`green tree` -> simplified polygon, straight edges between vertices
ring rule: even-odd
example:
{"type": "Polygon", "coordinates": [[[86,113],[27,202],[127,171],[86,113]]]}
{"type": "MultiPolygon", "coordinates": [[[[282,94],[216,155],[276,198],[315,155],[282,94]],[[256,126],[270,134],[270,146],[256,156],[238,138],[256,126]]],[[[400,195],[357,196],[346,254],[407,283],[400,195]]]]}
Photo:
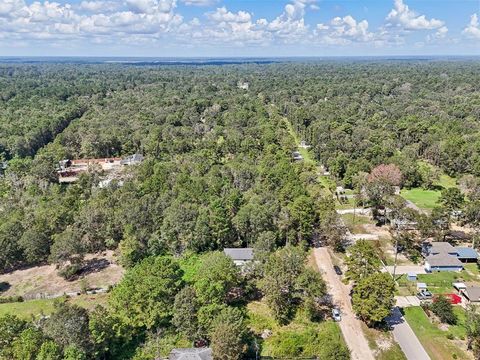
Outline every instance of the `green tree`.
{"type": "Polygon", "coordinates": [[[370,326],[374,324],[382,321],[389,315],[394,304],[395,284],[389,273],[377,273],[368,276],[361,279],[354,288],[352,297],[353,309],[357,315],[370,326]]]}
{"type": "Polygon", "coordinates": [[[299,276],[296,283],[296,289],[302,301],[303,306],[310,318],[314,321],[320,314],[320,310],[319,306],[321,298],[327,294],[326,284],[321,275],[317,270],[310,268],[306,268],[299,276]]]}
{"type": "Polygon", "coordinates": [[[453,307],[449,299],[442,295],[438,295],[434,300],[431,306],[432,311],[439,317],[442,323],[452,324],[456,324],[457,318],[453,311],[453,307]]]}
{"type": "Polygon", "coordinates": [[[74,345],[70,345],[65,348],[64,352],[64,356],[63,360],[85,360],[88,358],[87,355],[84,350],[81,349],[74,345]]]}
{"type": "Polygon", "coordinates": [[[62,359],[62,355],[60,347],[53,341],[51,340],[47,340],[42,343],[42,344],[37,355],[36,360],[60,360],[62,359]]]}
{"type": "Polygon", "coordinates": [[[144,247],[140,242],[134,235],[133,227],[129,226],[125,230],[123,239],[120,242],[118,247],[120,254],[119,258],[120,264],[126,268],[131,268],[142,259],[145,255],[145,251],[144,247]]]}
{"type": "Polygon", "coordinates": [[[441,195],[439,201],[443,206],[445,208],[450,212],[458,210],[463,207],[465,201],[464,196],[458,188],[454,187],[453,188],[449,188],[442,190],[441,195]]]}
{"type": "Polygon", "coordinates": [[[259,286],[264,294],[267,303],[272,310],[275,318],[281,323],[286,323],[291,317],[295,309],[295,301],[297,286],[297,280],[304,269],[305,253],[298,247],[287,246],[271,254],[269,260],[265,263],[263,277],[259,282],[259,286]]]}
{"type": "Polygon", "coordinates": [[[214,320],[210,334],[211,341],[210,345],[212,349],[214,359],[235,360],[241,359],[244,350],[243,337],[245,330],[245,326],[242,312],[239,309],[231,307],[227,307],[214,320]]]}
{"type": "Polygon", "coordinates": [[[134,267],[128,270],[122,280],[113,290],[110,296],[109,301],[110,306],[117,316],[128,325],[135,327],[144,327],[150,329],[156,326],[164,325],[168,324],[173,313],[173,308],[174,298],[176,294],[183,285],[182,278],[182,272],[178,264],[172,257],[163,256],[146,258],[134,267]]]}
{"type": "Polygon", "coordinates": [[[89,318],[88,311],[85,309],[76,305],[72,305],[64,301],[56,301],[54,305],[55,310],[49,318],[45,322],[43,326],[44,333],[63,348],[70,346],[74,346],[86,353],[91,350],[91,342],[89,328],[89,318]]]}
{"type": "Polygon", "coordinates": [[[19,336],[14,341],[12,344],[12,354],[14,359],[19,360],[35,360],[44,340],[44,337],[41,331],[33,327],[29,327],[21,332],[19,336]]]}
{"type": "Polygon", "coordinates": [[[27,326],[27,322],[17,317],[16,315],[7,314],[0,317],[0,355],[4,349],[11,346],[13,342],[23,331],[27,326]]]}
{"type": "Polygon", "coordinates": [[[199,327],[197,313],[199,309],[199,305],[194,288],[190,286],[187,286],[179,291],[175,297],[173,315],[172,323],[178,331],[187,337],[191,341],[195,340],[199,334],[199,327]]]}
{"type": "Polygon", "coordinates": [[[209,304],[213,303],[220,304],[229,300],[228,296],[232,289],[239,286],[241,282],[239,270],[235,265],[230,257],[221,252],[213,252],[205,254],[201,258],[200,265],[194,277],[194,286],[197,297],[201,304],[209,304]]]}
{"type": "Polygon", "coordinates": [[[358,282],[363,279],[371,275],[379,272],[381,264],[377,253],[371,242],[364,240],[360,240],[348,249],[348,256],[345,262],[348,268],[346,275],[348,279],[358,282]]]}
{"type": "Polygon", "coordinates": [[[467,334],[468,342],[468,348],[473,351],[475,358],[476,359],[480,358],[480,315],[478,312],[476,307],[472,305],[467,307],[466,314],[466,318],[465,325],[467,334]]]}

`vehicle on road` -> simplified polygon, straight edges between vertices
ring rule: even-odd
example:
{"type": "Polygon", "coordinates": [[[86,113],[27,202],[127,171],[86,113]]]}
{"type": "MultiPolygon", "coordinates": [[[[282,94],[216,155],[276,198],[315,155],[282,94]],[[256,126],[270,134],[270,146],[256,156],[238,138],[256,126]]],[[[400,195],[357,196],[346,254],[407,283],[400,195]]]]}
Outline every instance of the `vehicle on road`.
{"type": "Polygon", "coordinates": [[[332,316],[334,320],[334,321],[338,322],[341,321],[341,313],[339,308],[334,308],[332,311],[332,316]]]}
{"type": "Polygon", "coordinates": [[[343,273],[339,266],[335,265],[334,266],[334,270],[337,275],[342,275],[343,273]]]}

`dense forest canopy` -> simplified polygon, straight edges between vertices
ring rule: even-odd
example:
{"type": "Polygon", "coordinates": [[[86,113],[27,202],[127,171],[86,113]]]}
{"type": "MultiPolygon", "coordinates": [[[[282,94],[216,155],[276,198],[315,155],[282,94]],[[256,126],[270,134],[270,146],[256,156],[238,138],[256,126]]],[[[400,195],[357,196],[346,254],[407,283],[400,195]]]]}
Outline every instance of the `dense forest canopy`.
{"type": "Polygon", "coordinates": [[[383,163],[395,163],[401,168],[407,186],[421,186],[422,179],[419,159],[441,167],[448,173],[480,175],[480,65],[476,62],[365,61],[351,62],[336,62],[268,64],[256,65],[135,67],[120,65],[1,65],[0,70],[1,93],[0,110],[0,157],[8,161],[8,167],[0,181],[0,241],[5,250],[0,257],[0,268],[5,270],[22,264],[34,264],[48,260],[61,262],[81,253],[116,247],[120,241],[134,237],[142,254],[213,250],[227,246],[252,244],[269,233],[279,243],[313,240],[312,224],[321,222],[316,207],[328,207],[327,201],[319,205],[305,189],[304,183],[312,180],[315,169],[292,163],[290,155],[294,145],[283,117],[310,143],[317,158],[339,181],[350,187],[355,175],[383,163]],[[144,154],[147,160],[124,176],[125,186],[96,187],[102,174],[92,172],[72,186],[58,185],[56,170],[59,160],[66,159],[124,156],[134,153],[144,154]],[[249,90],[238,88],[238,82],[248,82],[249,90]]]}
{"type": "MultiPolygon", "coordinates": [[[[272,325],[249,308],[265,306],[272,322],[289,330],[271,338],[264,355],[295,358],[315,356],[324,359],[349,359],[349,353],[334,322],[324,322],[330,310],[326,295],[327,287],[319,272],[307,260],[307,246],[323,243],[345,251],[346,227],[335,210],[335,185],[355,189],[360,197],[365,193],[372,208],[381,208],[388,197],[392,211],[416,212],[405,208],[405,200],[395,204],[394,187],[430,187],[439,168],[470,186],[441,191],[442,214],[415,214],[432,224],[462,207],[468,197],[466,212],[469,223],[478,229],[480,154],[480,62],[403,61],[353,61],[202,66],[150,66],[45,64],[0,66],[0,273],[48,263],[55,264],[63,277],[70,281],[80,274],[87,254],[113,249],[127,273],[109,293],[107,306],[90,311],[66,302],[57,302],[51,316],[28,322],[13,316],[0,317],[0,359],[153,359],[177,347],[210,345],[215,359],[253,358],[260,348],[266,326],[272,325]],[[221,250],[227,247],[254,247],[254,261],[240,270],[221,250]],[[95,159],[72,183],[61,183],[58,171],[72,160],[95,159]],[[109,170],[98,164],[124,159],[132,154],[142,154],[138,163],[109,170]],[[294,161],[300,139],[305,141],[316,161],[294,161]],[[327,169],[332,177],[318,177],[327,169]],[[302,326],[287,328],[291,321],[302,326]]],[[[384,320],[393,305],[395,285],[389,275],[380,273],[380,259],[370,242],[359,241],[349,249],[347,277],[356,282],[352,300],[356,313],[371,326],[384,320]],[[369,262],[357,262],[368,254],[369,262]]],[[[433,226],[418,233],[432,233],[433,226]]]]}

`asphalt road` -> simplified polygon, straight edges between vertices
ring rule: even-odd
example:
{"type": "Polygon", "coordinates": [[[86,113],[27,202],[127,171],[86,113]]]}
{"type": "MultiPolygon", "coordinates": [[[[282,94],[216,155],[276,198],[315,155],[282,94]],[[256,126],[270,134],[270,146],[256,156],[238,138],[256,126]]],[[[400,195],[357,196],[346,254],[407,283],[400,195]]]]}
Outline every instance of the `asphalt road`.
{"type": "Polygon", "coordinates": [[[323,277],[326,282],[335,305],[341,309],[342,319],[339,323],[343,336],[350,351],[352,360],[373,360],[375,359],[372,351],[369,346],[361,327],[361,322],[355,318],[351,305],[349,293],[351,289],[342,283],[340,277],[335,273],[330,255],[326,247],[314,249],[314,254],[317,265],[319,269],[322,273],[323,277]]]}
{"type": "Polygon", "coordinates": [[[430,360],[430,358],[423,347],[413,331],[402,315],[398,307],[395,307],[392,312],[392,314],[387,320],[388,324],[393,328],[393,332],[394,338],[400,346],[408,360],[430,360]]]}

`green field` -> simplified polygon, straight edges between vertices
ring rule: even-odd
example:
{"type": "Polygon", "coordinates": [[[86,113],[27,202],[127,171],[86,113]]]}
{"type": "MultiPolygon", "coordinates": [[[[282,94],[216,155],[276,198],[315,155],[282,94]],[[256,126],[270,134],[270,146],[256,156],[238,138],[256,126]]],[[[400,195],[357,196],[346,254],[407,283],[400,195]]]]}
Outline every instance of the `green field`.
{"type": "Polygon", "coordinates": [[[446,337],[450,334],[457,338],[464,336],[465,330],[463,323],[465,317],[459,313],[464,310],[455,306],[455,313],[459,316],[459,324],[455,326],[451,326],[448,331],[443,331],[435,324],[431,322],[421,307],[409,307],[404,309],[404,314],[408,323],[417,336],[432,360],[449,360],[454,358],[463,359],[467,359],[471,358],[470,354],[461,349],[451,340],[446,337]]]}
{"type": "Polygon", "coordinates": [[[374,328],[369,328],[363,322],[362,325],[363,332],[364,332],[370,347],[376,354],[375,358],[378,360],[407,360],[399,345],[393,339],[392,333],[390,331],[386,331],[378,330],[374,328]],[[385,346],[379,347],[379,343],[385,344],[386,343],[391,343],[391,347],[385,348],[385,346]]]}
{"type": "MultiPolygon", "coordinates": [[[[438,189],[432,190],[428,190],[421,188],[402,189],[401,194],[405,199],[409,200],[422,209],[428,211],[432,210],[434,207],[438,206],[438,201],[441,195],[441,188],[450,188],[456,186],[456,179],[445,174],[441,174],[438,180],[435,184],[438,189]]],[[[432,167],[434,166],[424,163],[422,163],[426,166],[432,167]]]]}
{"type": "MultiPolygon", "coordinates": [[[[13,314],[25,319],[29,319],[41,315],[48,315],[53,312],[55,299],[40,299],[38,300],[33,300],[22,302],[0,304],[0,316],[7,314],[13,314]]],[[[108,294],[98,294],[96,295],[80,295],[80,296],[67,299],[68,302],[75,304],[88,309],[92,309],[97,305],[102,305],[106,303],[108,294]]]]}
{"type": "Polygon", "coordinates": [[[414,188],[410,189],[403,189],[400,194],[406,199],[412,202],[420,208],[424,210],[432,210],[437,204],[438,200],[440,197],[441,192],[437,190],[426,190],[422,188],[414,188]]]}
{"type": "Polygon", "coordinates": [[[354,214],[342,214],[341,216],[345,224],[348,228],[353,234],[363,234],[367,232],[363,226],[364,225],[371,224],[375,224],[370,218],[369,216],[365,216],[356,214],[354,218],[354,214]]]}

